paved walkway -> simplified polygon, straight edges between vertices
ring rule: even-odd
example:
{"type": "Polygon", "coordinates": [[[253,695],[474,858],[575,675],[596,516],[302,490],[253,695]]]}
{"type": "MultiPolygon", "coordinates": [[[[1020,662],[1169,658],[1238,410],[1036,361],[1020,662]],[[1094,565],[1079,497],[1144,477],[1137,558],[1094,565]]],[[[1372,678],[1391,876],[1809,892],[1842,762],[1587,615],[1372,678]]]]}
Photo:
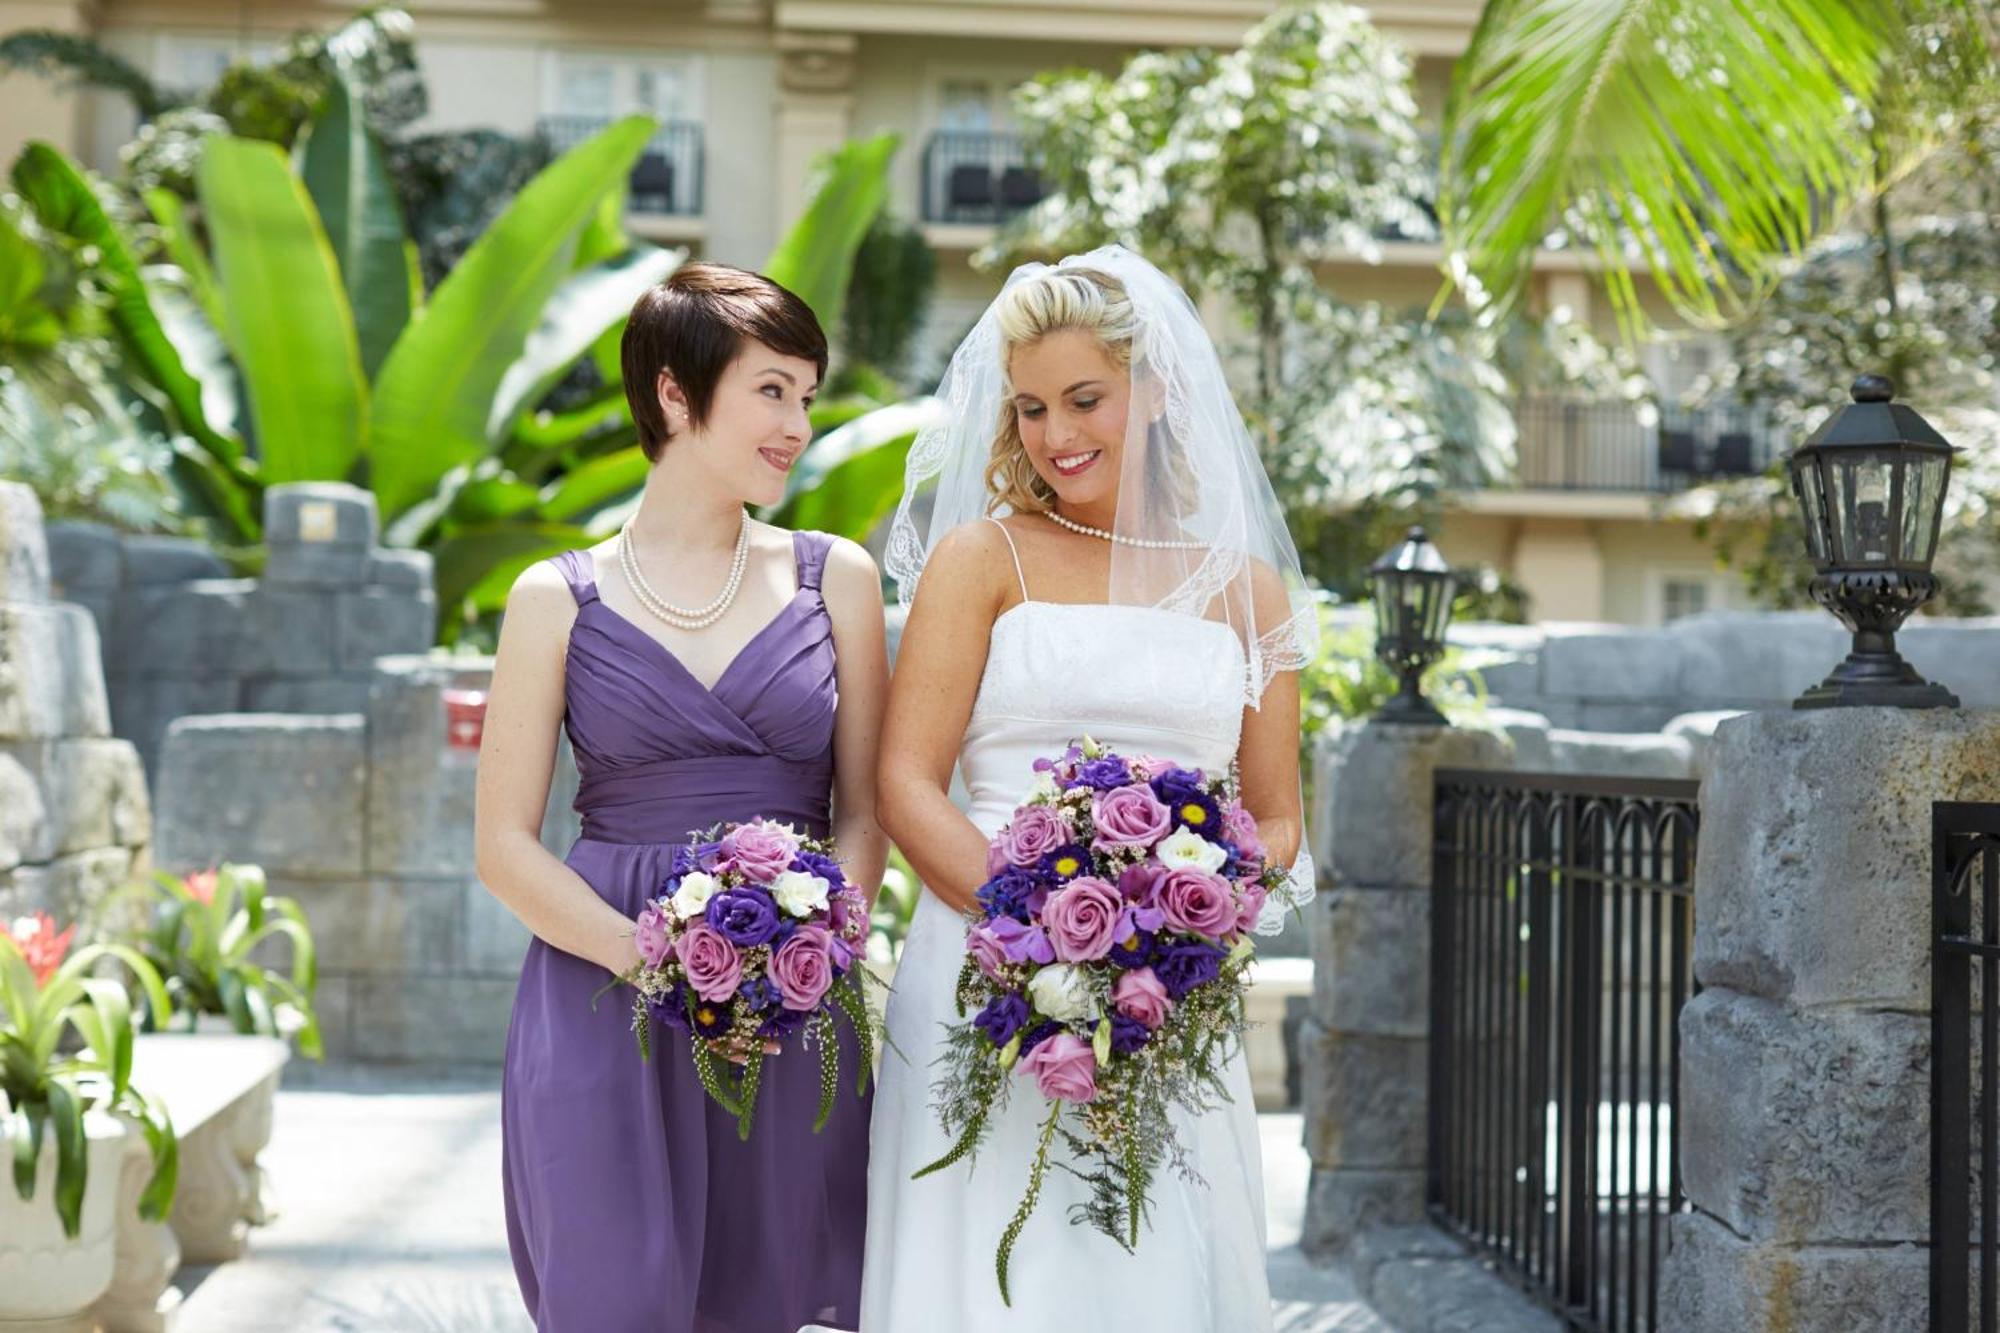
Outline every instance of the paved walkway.
{"type": "MultiPolygon", "coordinates": [[[[287,1076],[294,1088],[280,1093],[274,1138],[262,1158],[278,1218],[254,1234],[248,1257],[210,1269],[184,1269],[176,1282],[187,1294],[178,1329],[188,1333],[532,1333],[514,1286],[501,1217],[499,1095],[491,1080],[356,1067],[303,1071],[296,1062],[287,1076]]],[[[1344,1271],[1313,1268],[1296,1247],[1308,1173],[1297,1114],[1263,1116],[1274,1308],[1280,1333],[1391,1333],[1358,1299],[1344,1271]]]]}

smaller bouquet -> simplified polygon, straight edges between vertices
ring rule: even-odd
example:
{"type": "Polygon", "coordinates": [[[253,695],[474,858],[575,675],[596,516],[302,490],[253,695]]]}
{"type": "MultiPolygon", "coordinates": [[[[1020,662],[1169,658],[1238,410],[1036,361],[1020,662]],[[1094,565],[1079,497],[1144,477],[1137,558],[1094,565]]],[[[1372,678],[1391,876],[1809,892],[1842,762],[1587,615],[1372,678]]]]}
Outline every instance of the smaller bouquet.
{"type": "Polygon", "coordinates": [[[634,1028],[643,1058],[649,1058],[651,1026],[656,1020],[690,1035],[694,1066],[707,1094],[737,1117],[739,1137],[748,1138],[754,1116],[762,1061],[800,1033],[820,1046],[822,1088],[814,1132],[823,1128],[833,1107],[840,1076],[835,1014],[845,1015],[862,1046],[857,1096],[866,1091],[875,1034],[861,985],[869,916],[862,893],[846,882],[829,841],[802,836],[787,825],[757,820],[717,826],[673,851],[659,896],[646,904],[635,924],[641,965],[621,979],[635,987],[634,1028]]]}
{"type": "Polygon", "coordinates": [[[1198,1114],[1229,1098],[1223,1077],[1229,1047],[1242,1038],[1252,928],[1283,872],[1269,868],[1254,820],[1223,780],[1160,758],[1118,755],[1086,738],[1055,759],[1037,758],[1035,787],[992,841],[956,994],[960,1023],[949,1032],[934,1093],[944,1129],[956,1139],[947,1155],[916,1173],[917,1179],[972,1155],[1019,1074],[1048,1102],[1024,1197],[1001,1238],[995,1264],[1003,1301],[1008,1301],[1008,1255],[1036,1204],[1059,1133],[1076,1164],[1063,1164],[1089,1187],[1091,1197],[1072,1212],[1129,1250],[1136,1246],[1153,1176],[1167,1163],[1196,1180],[1170,1116],[1176,1107],[1198,1114]]]}

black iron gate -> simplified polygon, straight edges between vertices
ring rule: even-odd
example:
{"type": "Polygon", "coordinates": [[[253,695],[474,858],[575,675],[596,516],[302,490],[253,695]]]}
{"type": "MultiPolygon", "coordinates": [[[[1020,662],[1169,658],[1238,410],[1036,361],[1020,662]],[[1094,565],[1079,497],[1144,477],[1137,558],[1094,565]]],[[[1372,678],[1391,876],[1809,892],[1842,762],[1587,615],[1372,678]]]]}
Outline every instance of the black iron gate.
{"type": "Polygon", "coordinates": [[[1433,1219],[1483,1249],[1515,1280],[1582,1330],[1649,1330],[1656,1327],[1656,1276],[1667,1245],[1667,1221],[1684,1202],[1674,1136],[1679,1087],[1678,1014],[1692,990],[1693,876],[1699,821],[1696,782],[1442,770],[1436,778],[1427,1203],[1433,1219]]]}
{"type": "Polygon", "coordinates": [[[2000,1178],[1981,1167],[1996,1160],[1996,1140],[2000,1138],[2000,1070],[1990,1056],[2000,1045],[2000,855],[2000,804],[1938,803],[1933,806],[1933,1047],[1931,1325],[1939,1333],[1996,1333],[2000,1271],[1996,1271],[1996,1237],[1992,1221],[2000,1212],[2000,1178]]]}

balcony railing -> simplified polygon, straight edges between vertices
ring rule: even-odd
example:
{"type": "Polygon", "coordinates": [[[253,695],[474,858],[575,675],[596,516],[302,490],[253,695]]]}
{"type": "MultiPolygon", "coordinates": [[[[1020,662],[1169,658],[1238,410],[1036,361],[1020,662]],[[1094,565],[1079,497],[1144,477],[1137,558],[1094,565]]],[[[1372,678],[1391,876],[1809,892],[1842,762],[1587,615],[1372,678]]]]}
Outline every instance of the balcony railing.
{"type": "Polygon", "coordinates": [[[1718,480],[1763,474],[1783,451],[1763,411],[1743,405],[1692,409],[1662,408],[1650,423],[1630,404],[1528,397],[1518,404],[1518,485],[1531,489],[1667,493],[1718,480]]]}
{"type": "Polygon", "coordinates": [[[1020,135],[999,132],[943,130],[933,133],[925,148],[922,161],[922,216],[926,222],[996,224],[1038,203],[1048,192],[1036,167],[1029,162],[1020,135]]]}
{"type": "MultiPolygon", "coordinates": [[[[636,214],[699,216],[703,211],[704,155],[704,130],[699,122],[669,121],[662,124],[633,167],[629,187],[629,209],[636,214]]],[[[542,135],[559,152],[579,144],[613,123],[609,117],[561,115],[543,117],[538,125],[542,135]]]]}

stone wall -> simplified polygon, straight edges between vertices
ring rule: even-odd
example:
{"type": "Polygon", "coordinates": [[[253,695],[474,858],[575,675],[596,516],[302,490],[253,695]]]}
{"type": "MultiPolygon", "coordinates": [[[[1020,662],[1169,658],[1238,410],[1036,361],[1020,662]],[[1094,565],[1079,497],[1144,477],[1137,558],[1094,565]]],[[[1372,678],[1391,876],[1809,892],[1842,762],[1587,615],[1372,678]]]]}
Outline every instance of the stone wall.
{"type": "Polygon", "coordinates": [[[349,485],[303,483],[273,487],[266,494],[264,518],[268,557],[261,579],[233,578],[217,556],[199,543],[182,539],[121,535],[92,523],[58,523],[49,528],[50,573],[57,595],[86,608],[96,622],[114,732],[135,744],[155,774],[160,742],[169,724],[180,716],[240,712],[333,713],[365,710],[375,657],[427,650],[435,634],[435,601],[428,553],[380,548],[374,496],[349,485]]]}
{"type": "Polygon", "coordinates": [[[112,890],[146,867],[151,818],[144,776],[134,746],[112,736],[95,624],[85,608],[53,600],[41,509],[32,491],[22,485],[0,482],[0,919],[45,909],[63,926],[81,919],[112,890]]]}
{"type": "MultiPolygon", "coordinates": [[[[313,924],[321,971],[319,1006],[329,1056],[432,1064],[498,1062],[528,931],[480,883],[473,872],[474,751],[447,745],[446,689],[483,689],[490,678],[490,658],[386,657],[375,662],[362,710],[322,715],[230,714],[184,717],[168,727],[158,765],[159,863],[178,872],[226,859],[261,863],[273,891],[297,898],[313,924]]],[[[543,842],[559,850],[573,841],[575,774],[565,746],[558,759],[543,842]]]]}

